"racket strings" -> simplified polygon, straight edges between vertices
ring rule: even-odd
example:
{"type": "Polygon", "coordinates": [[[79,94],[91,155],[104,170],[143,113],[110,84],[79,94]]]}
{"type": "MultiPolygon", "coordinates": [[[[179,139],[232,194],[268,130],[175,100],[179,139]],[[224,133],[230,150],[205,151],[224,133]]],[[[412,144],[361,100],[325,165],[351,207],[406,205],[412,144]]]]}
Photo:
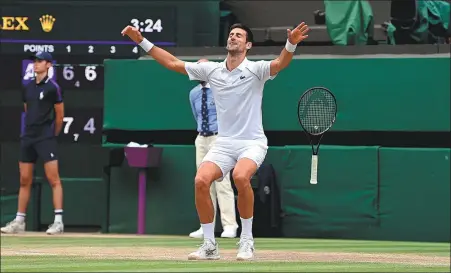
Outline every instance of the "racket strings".
{"type": "Polygon", "coordinates": [[[299,103],[299,117],[302,125],[306,131],[313,135],[318,135],[328,130],[333,123],[335,118],[336,112],[336,105],[335,98],[328,92],[324,90],[320,89],[312,89],[302,97],[299,103]]]}

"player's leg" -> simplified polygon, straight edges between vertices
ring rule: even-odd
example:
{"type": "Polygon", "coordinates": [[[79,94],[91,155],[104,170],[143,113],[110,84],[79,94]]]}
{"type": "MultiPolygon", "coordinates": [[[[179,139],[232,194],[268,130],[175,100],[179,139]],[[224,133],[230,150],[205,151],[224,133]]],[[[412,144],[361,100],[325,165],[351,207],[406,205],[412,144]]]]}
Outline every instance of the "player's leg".
{"type": "Polygon", "coordinates": [[[267,149],[266,145],[256,141],[248,142],[243,143],[244,147],[240,152],[239,158],[233,173],[233,179],[238,192],[238,208],[240,215],[242,226],[242,231],[240,237],[239,248],[237,256],[237,260],[247,260],[253,258],[254,248],[254,243],[252,231],[253,212],[254,204],[254,195],[250,181],[252,177],[263,162],[266,155],[267,149]]]}
{"type": "Polygon", "coordinates": [[[217,192],[216,194],[217,182],[215,181],[211,183],[210,190],[210,196],[212,201],[213,207],[213,229],[215,229],[216,224],[217,206],[217,192]]]}
{"type": "Polygon", "coordinates": [[[30,197],[33,175],[33,171],[34,165],[37,159],[37,154],[34,148],[32,143],[30,141],[22,140],[20,150],[19,168],[20,174],[20,183],[18,199],[18,207],[17,211],[16,218],[1,229],[1,233],[20,233],[25,231],[25,220],[27,207],[30,197]]]}
{"type": "Polygon", "coordinates": [[[221,182],[214,182],[213,185],[215,185],[216,194],[219,205],[223,230],[221,237],[226,238],[235,238],[238,225],[236,221],[235,204],[235,197],[230,178],[230,173],[228,173],[221,182]]]}
{"type": "Polygon", "coordinates": [[[62,233],[64,230],[64,226],[62,217],[63,213],[63,191],[59,173],[57,151],[57,144],[56,139],[46,139],[36,144],[36,149],[39,155],[44,163],[44,168],[45,174],[50,185],[52,189],[54,211],[55,215],[54,219],[54,223],[50,225],[46,233],[50,235],[62,233]]]}
{"type": "MultiPolygon", "coordinates": [[[[212,201],[213,207],[213,230],[215,229],[216,223],[216,219],[218,203],[217,188],[217,181],[213,181],[210,187],[210,196],[212,201]]],[[[216,140],[217,136],[215,135],[207,138],[206,143],[207,152],[212,148],[214,143],[216,140]]],[[[205,153],[204,158],[206,154],[206,153],[205,153]]]]}
{"type": "Polygon", "coordinates": [[[235,160],[231,154],[227,154],[221,147],[214,145],[208,152],[198,170],[195,179],[195,199],[196,207],[204,234],[204,241],[198,250],[192,253],[188,257],[188,259],[198,260],[201,259],[219,259],[219,252],[218,245],[214,237],[214,209],[210,193],[211,184],[215,181],[223,177],[223,173],[228,173],[235,163],[235,160]]]}
{"type": "Polygon", "coordinates": [[[199,217],[201,223],[204,230],[204,238],[206,238],[214,240],[213,236],[214,232],[214,222],[213,224],[214,216],[214,208],[210,193],[211,184],[216,180],[222,177],[222,171],[220,167],[215,163],[211,161],[205,160],[201,165],[198,171],[195,178],[195,199],[196,207],[199,217]],[[205,226],[209,225],[208,231],[212,230],[211,234],[205,234],[205,226]]]}
{"type": "Polygon", "coordinates": [[[62,220],[63,214],[63,191],[62,186],[59,175],[58,166],[58,160],[53,160],[45,163],[44,168],[47,179],[52,189],[53,200],[54,212],[54,221],[49,227],[46,232],[47,234],[52,235],[56,234],[63,233],[64,229],[63,218],[62,220]]]}
{"type": "MultiPolygon", "coordinates": [[[[201,165],[203,159],[207,153],[210,148],[210,144],[207,138],[198,135],[196,138],[195,142],[196,154],[196,166],[198,170],[200,166],[200,163],[201,165]]],[[[189,237],[196,238],[203,238],[203,231],[201,225],[198,230],[194,231],[189,234],[189,237]]],[[[212,200],[216,200],[213,197],[212,198],[212,200]]]]}
{"type": "Polygon", "coordinates": [[[202,229],[204,241],[197,251],[193,252],[188,255],[188,259],[191,260],[219,259],[219,252],[217,244],[214,237],[214,225],[213,221],[214,217],[214,209],[212,200],[210,194],[210,188],[213,181],[222,176],[221,169],[213,162],[206,161],[201,164],[197,172],[195,179],[195,203],[202,229]]]}
{"type": "MultiPolygon", "coordinates": [[[[216,191],[216,187],[215,182],[213,182],[210,187],[210,194],[213,206],[214,215],[213,220],[213,229],[215,229],[216,219],[217,204],[216,199],[217,201],[216,191]]],[[[203,233],[202,224],[199,229],[189,234],[189,237],[194,238],[203,238],[203,233]]]]}
{"type": "Polygon", "coordinates": [[[257,169],[257,164],[252,160],[248,158],[241,158],[238,162],[233,172],[233,179],[238,192],[238,209],[242,223],[242,236],[248,237],[252,238],[252,234],[251,225],[247,225],[247,223],[252,223],[253,212],[254,198],[254,194],[250,182],[251,178],[257,169]]]}

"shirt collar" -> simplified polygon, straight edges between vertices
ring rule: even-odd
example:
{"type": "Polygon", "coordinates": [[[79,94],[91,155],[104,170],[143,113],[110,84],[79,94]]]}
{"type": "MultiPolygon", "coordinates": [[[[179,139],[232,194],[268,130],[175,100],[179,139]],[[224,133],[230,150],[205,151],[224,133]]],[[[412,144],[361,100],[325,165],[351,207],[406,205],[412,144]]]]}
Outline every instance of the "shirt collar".
{"type": "MultiPolygon", "coordinates": [[[[238,69],[240,71],[244,71],[247,66],[248,66],[248,62],[249,62],[247,58],[245,58],[242,62],[236,69],[238,69]]],[[[222,68],[226,70],[227,70],[226,61],[228,59],[225,59],[222,63],[222,68]]]]}
{"type": "Polygon", "coordinates": [[[208,83],[207,82],[205,86],[201,86],[203,85],[201,83],[200,86],[201,89],[205,87],[206,88],[210,89],[210,84],[208,83]]]}
{"type": "Polygon", "coordinates": [[[48,82],[49,80],[48,74],[47,76],[46,76],[38,83],[37,84],[37,85],[41,85],[48,82]]]}

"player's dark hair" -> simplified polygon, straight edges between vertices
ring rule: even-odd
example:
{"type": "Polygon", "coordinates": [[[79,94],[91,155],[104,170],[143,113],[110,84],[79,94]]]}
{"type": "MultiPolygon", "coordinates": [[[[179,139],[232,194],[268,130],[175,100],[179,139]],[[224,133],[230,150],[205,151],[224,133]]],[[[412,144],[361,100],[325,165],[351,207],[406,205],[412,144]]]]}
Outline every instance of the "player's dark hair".
{"type": "Polygon", "coordinates": [[[230,27],[229,32],[236,28],[239,28],[245,30],[247,35],[246,36],[246,42],[250,42],[253,43],[253,34],[250,28],[245,25],[244,25],[240,23],[235,23],[237,24],[234,24],[230,27]]]}

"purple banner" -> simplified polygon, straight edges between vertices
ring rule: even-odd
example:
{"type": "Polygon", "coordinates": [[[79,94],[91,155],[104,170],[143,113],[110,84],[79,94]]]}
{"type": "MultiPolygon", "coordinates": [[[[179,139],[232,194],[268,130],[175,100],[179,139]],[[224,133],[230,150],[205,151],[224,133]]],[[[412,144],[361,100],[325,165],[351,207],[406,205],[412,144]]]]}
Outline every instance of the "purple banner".
{"type": "MultiPolygon", "coordinates": [[[[22,61],[22,84],[25,85],[29,83],[35,76],[33,64],[33,62],[34,61],[25,59],[25,60],[22,61]]],[[[49,70],[48,72],[49,76],[52,80],[56,80],[56,78],[55,67],[52,66],[49,70]]],[[[57,63],[54,60],[53,64],[57,63]]]]}

